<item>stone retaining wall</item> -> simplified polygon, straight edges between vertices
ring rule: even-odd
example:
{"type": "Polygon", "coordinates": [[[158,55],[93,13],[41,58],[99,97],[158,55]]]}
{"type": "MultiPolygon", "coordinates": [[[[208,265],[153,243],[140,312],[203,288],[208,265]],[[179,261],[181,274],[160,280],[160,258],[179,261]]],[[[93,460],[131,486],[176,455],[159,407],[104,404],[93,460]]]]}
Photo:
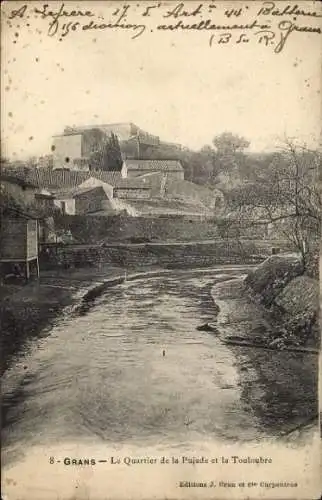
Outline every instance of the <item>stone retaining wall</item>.
{"type": "Polygon", "coordinates": [[[46,268],[57,267],[84,267],[111,264],[126,267],[159,266],[167,268],[204,267],[223,264],[258,264],[271,254],[274,241],[263,241],[255,242],[251,240],[245,240],[241,243],[235,240],[226,240],[220,239],[215,241],[194,243],[169,244],[106,244],[101,246],[77,245],[50,245],[42,249],[40,262],[42,267],[46,268]]]}

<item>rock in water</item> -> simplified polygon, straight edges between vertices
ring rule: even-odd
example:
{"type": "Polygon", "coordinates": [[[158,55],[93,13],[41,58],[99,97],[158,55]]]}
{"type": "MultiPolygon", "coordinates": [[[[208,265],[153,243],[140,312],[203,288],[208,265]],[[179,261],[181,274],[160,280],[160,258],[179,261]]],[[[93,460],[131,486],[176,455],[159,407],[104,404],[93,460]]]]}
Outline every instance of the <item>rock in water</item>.
{"type": "Polygon", "coordinates": [[[214,326],[208,323],[205,323],[205,324],[198,326],[197,329],[198,331],[202,331],[213,332],[219,334],[219,333],[218,329],[214,326]]]}

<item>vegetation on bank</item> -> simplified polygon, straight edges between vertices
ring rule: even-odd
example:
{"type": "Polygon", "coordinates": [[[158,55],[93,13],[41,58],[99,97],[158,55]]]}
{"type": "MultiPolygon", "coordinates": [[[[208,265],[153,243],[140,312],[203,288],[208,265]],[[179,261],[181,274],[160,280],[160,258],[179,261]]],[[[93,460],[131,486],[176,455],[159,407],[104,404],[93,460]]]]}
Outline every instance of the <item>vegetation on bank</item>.
{"type": "Polygon", "coordinates": [[[267,259],[254,270],[249,273],[244,282],[251,295],[269,311],[274,327],[266,340],[268,345],[273,347],[284,348],[295,346],[302,346],[318,348],[320,343],[319,326],[319,282],[317,278],[309,277],[300,255],[276,255],[267,259]]]}

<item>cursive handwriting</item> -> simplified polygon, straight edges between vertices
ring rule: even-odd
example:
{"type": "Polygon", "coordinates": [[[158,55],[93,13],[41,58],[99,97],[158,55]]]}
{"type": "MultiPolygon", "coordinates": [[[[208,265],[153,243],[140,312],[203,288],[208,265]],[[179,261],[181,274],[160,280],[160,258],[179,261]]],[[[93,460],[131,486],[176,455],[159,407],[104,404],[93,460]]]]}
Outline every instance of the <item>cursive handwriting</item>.
{"type": "Polygon", "coordinates": [[[290,21],[286,20],[287,21],[281,21],[278,25],[280,40],[277,44],[274,50],[275,53],[280,53],[283,49],[287,40],[291,33],[295,32],[314,33],[321,34],[321,28],[317,27],[299,26],[294,23],[290,21]]]}
{"type": "MultiPolygon", "coordinates": [[[[42,19],[53,19],[49,22],[48,33],[49,36],[55,36],[59,28],[59,20],[65,17],[70,18],[83,17],[81,18],[88,17],[94,17],[95,14],[89,10],[84,11],[80,10],[69,10],[65,9],[65,5],[63,2],[60,7],[58,11],[49,10],[49,5],[47,4],[43,5],[42,9],[34,8],[34,12],[40,15],[42,19]]],[[[76,21],[75,28],[80,24],[76,21]]]]}
{"type": "Polygon", "coordinates": [[[270,24],[260,24],[255,20],[249,24],[235,24],[225,25],[212,23],[212,22],[209,18],[205,21],[203,20],[198,23],[188,24],[184,24],[182,20],[179,21],[175,24],[168,24],[158,25],[156,29],[162,30],[166,30],[175,31],[180,29],[183,30],[195,30],[199,31],[206,30],[223,30],[227,31],[240,30],[252,30],[255,28],[266,29],[270,28],[270,24]]]}
{"type": "Polygon", "coordinates": [[[134,33],[132,39],[137,38],[143,34],[146,28],[145,24],[123,23],[95,23],[94,21],[89,21],[91,22],[82,26],[82,31],[97,30],[115,29],[132,30],[134,33]]]}
{"type": "Polygon", "coordinates": [[[315,11],[300,9],[297,4],[289,4],[282,8],[278,8],[275,2],[269,2],[265,1],[262,5],[257,14],[258,16],[262,15],[269,16],[293,16],[316,17],[322,17],[320,14],[315,11]]]}
{"type": "Polygon", "coordinates": [[[201,14],[202,10],[203,4],[199,4],[198,7],[191,10],[190,11],[185,9],[185,6],[183,2],[182,2],[178,4],[171,10],[167,11],[167,13],[162,17],[167,18],[171,18],[169,17],[177,18],[181,16],[188,17],[194,17],[201,14]]]}
{"type": "MultiPolygon", "coordinates": [[[[258,7],[258,2],[244,2],[242,6],[238,5],[228,8],[224,1],[220,2],[204,2],[191,4],[189,1],[176,3],[156,1],[147,2],[138,0],[138,2],[129,2],[108,3],[102,13],[95,10],[92,3],[88,2],[89,8],[78,9],[67,7],[63,2],[57,7],[51,7],[51,3],[39,5],[35,7],[25,4],[8,12],[8,24],[12,27],[15,20],[19,20],[20,28],[23,20],[32,18],[32,13],[39,19],[47,23],[47,36],[63,39],[75,32],[81,33],[110,30],[114,31],[121,30],[130,33],[133,40],[139,38],[144,34],[157,32],[161,34],[187,32],[191,31],[209,34],[209,46],[235,44],[240,47],[252,43],[256,43],[269,48],[278,55],[284,50],[289,39],[302,34],[319,35],[322,29],[320,25],[312,25],[322,17],[320,13],[309,7],[304,8],[295,3],[281,4],[276,2],[264,1],[258,7]]],[[[34,32],[40,33],[39,29],[34,32]]]]}

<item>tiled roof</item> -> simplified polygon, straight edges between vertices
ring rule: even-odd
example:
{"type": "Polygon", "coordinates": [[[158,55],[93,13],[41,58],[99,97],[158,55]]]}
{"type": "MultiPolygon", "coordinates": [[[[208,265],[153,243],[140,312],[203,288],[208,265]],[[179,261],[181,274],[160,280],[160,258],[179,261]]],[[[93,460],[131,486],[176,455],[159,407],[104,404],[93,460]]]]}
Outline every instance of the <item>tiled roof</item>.
{"type": "MultiPolygon", "coordinates": [[[[115,188],[143,189],[150,189],[149,185],[144,184],[144,182],[135,178],[131,179],[125,179],[118,175],[113,177],[107,178],[107,176],[100,176],[98,172],[93,172],[91,177],[97,179],[101,181],[102,185],[107,184],[115,188]]],[[[87,189],[88,186],[83,186],[81,184],[79,189],[87,189]]],[[[96,187],[99,184],[95,184],[96,187]]]]}
{"type": "Polygon", "coordinates": [[[161,171],[178,171],[183,172],[183,168],[179,160],[141,160],[129,159],[124,161],[124,165],[125,164],[129,170],[139,170],[144,171],[148,170],[161,171]]]}
{"type": "Polygon", "coordinates": [[[121,173],[120,171],[91,171],[89,172],[88,173],[88,178],[93,177],[102,181],[109,184],[114,186],[117,183],[122,180],[121,173]]]}
{"type": "Polygon", "coordinates": [[[78,197],[86,193],[91,192],[97,192],[95,193],[102,191],[105,193],[104,187],[102,186],[93,186],[89,187],[86,187],[77,189],[73,194],[73,197],[78,197]]]}
{"type": "Polygon", "coordinates": [[[22,177],[17,176],[12,173],[11,174],[1,173],[0,178],[0,183],[2,179],[2,181],[6,181],[10,183],[19,185],[22,187],[27,187],[36,188],[37,186],[36,184],[22,177]]]}
{"type": "Polygon", "coordinates": [[[20,179],[30,183],[40,188],[44,188],[50,191],[66,191],[74,189],[91,177],[94,177],[114,186],[123,180],[119,171],[92,171],[84,172],[86,171],[68,170],[64,169],[60,170],[54,170],[47,168],[42,168],[38,169],[35,168],[31,169],[26,169],[17,171],[10,174],[20,179]]]}

